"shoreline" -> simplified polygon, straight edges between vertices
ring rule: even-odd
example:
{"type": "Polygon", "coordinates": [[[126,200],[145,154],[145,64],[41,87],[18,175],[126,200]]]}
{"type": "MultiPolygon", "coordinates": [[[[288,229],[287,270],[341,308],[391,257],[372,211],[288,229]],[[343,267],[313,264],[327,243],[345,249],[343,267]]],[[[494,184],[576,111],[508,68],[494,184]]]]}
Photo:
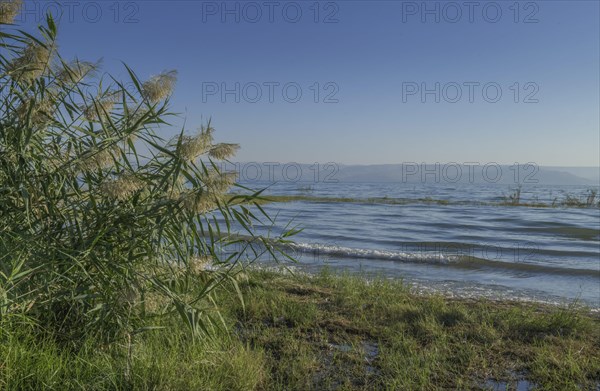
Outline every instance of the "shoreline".
{"type": "MultiPolygon", "coordinates": [[[[115,343],[98,350],[92,340],[77,351],[62,348],[55,342],[41,338],[35,328],[24,328],[0,346],[0,387],[7,389],[77,389],[80,384],[95,384],[98,389],[117,389],[312,390],[473,389],[493,389],[521,384],[552,390],[577,389],[595,389],[600,383],[600,316],[573,307],[561,308],[544,304],[460,299],[411,292],[411,288],[397,280],[373,279],[323,272],[315,275],[299,272],[294,274],[240,267],[236,286],[218,288],[219,307],[206,302],[206,316],[222,316],[220,324],[210,329],[210,336],[192,337],[185,325],[169,317],[155,325],[163,327],[135,335],[128,356],[125,343],[115,343]]],[[[186,278],[200,288],[212,272],[209,268],[195,271],[186,278]]]]}
{"type": "Polygon", "coordinates": [[[362,279],[367,285],[374,281],[384,278],[391,281],[402,284],[409,288],[411,294],[422,296],[441,296],[448,300],[454,300],[467,302],[484,300],[500,304],[508,303],[547,306],[554,308],[576,308],[592,315],[600,315],[600,302],[596,308],[576,299],[561,297],[542,297],[528,296],[523,293],[519,295],[514,294],[499,297],[495,295],[502,295],[511,290],[505,287],[493,289],[482,283],[481,287],[490,288],[486,291],[481,291],[477,293],[465,293],[464,289],[470,287],[466,286],[461,290],[445,287],[447,289],[436,287],[434,280],[426,281],[417,281],[416,279],[391,276],[384,277],[381,272],[369,272],[365,270],[359,272],[342,269],[336,269],[329,265],[319,266],[310,271],[296,264],[287,266],[281,265],[272,266],[255,263],[247,267],[250,272],[264,272],[280,274],[284,277],[292,277],[296,275],[306,278],[315,278],[324,271],[335,275],[362,279]]]}

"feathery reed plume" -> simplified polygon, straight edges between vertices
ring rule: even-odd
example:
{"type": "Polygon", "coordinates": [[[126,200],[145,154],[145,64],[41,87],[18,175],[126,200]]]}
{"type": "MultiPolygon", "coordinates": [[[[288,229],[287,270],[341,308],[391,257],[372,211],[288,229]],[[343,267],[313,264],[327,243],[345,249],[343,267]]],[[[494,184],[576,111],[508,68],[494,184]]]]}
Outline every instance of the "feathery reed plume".
{"type": "Polygon", "coordinates": [[[97,169],[101,169],[111,165],[115,159],[113,157],[114,149],[108,148],[107,149],[86,151],[81,155],[81,159],[78,163],[79,169],[83,171],[88,171],[97,169]]]}
{"type": "Polygon", "coordinates": [[[141,121],[140,125],[144,126],[145,121],[141,119],[146,116],[147,119],[148,117],[149,110],[143,105],[128,105],[127,108],[130,114],[128,118],[129,123],[133,124],[141,121]]]}
{"type": "Polygon", "coordinates": [[[171,70],[152,77],[147,81],[142,84],[142,96],[151,103],[157,103],[165,99],[172,94],[177,78],[177,71],[171,70]]]}
{"type": "Polygon", "coordinates": [[[78,83],[86,77],[94,74],[98,67],[98,65],[90,62],[76,60],[68,64],[63,64],[61,68],[56,72],[57,79],[63,82],[68,83],[78,83]]]}
{"type": "Polygon", "coordinates": [[[15,18],[18,14],[22,5],[22,0],[0,0],[0,24],[12,24],[15,18]]]}
{"type": "Polygon", "coordinates": [[[110,180],[102,184],[100,189],[103,194],[110,198],[122,201],[129,198],[144,187],[144,182],[132,174],[126,174],[115,180],[110,180]]]}
{"type": "Polygon", "coordinates": [[[210,124],[210,120],[209,123],[206,125],[201,125],[200,129],[199,129],[201,133],[207,133],[210,135],[211,139],[210,139],[212,144],[213,137],[212,139],[212,134],[213,134],[215,130],[210,124]]]}
{"type": "Polygon", "coordinates": [[[200,214],[204,214],[216,209],[218,207],[218,203],[220,199],[220,196],[211,192],[205,191],[201,192],[199,195],[197,191],[188,191],[181,196],[182,204],[183,208],[190,212],[200,214]]]}
{"type": "Polygon", "coordinates": [[[40,77],[46,73],[55,51],[53,46],[47,46],[31,40],[23,50],[21,55],[12,61],[8,68],[14,75],[27,81],[31,81],[40,77]]]}
{"type": "Polygon", "coordinates": [[[237,172],[220,172],[213,170],[202,180],[207,188],[216,193],[223,193],[229,190],[235,183],[237,179],[237,172]]]}
{"type": "Polygon", "coordinates": [[[29,118],[31,125],[37,128],[43,128],[52,122],[52,118],[56,109],[55,103],[50,99],[45,99],[37,102],[35,99],[31,98],[21,104],[16,110],[20,120],[25,121],[29,118]]]}
{"type": "Polygon", "coordinates": [[[200,131],[202,132],[195,136],[182,136],[177,152],[183,160],[193,161],[210,150],[213,138],[212,134],[213,130],[212,128],[207,128],[200,131]]]}
{"type": "Polygon", "coordinates": [[[106,118],[109,115],[115,104],[115,102],[111,99],[99,100],[101,101],[94,100],[92,104],[84,109],[83,113],[85,118],[89,121],[96,121],[102,118],[106,118]]]}
{"type": "Polygon", "coordinates": [[[212,257],[206,256],[195,256],[188,259],[188,263],[191,273],[201,273],[207,270],[213,262],[212,257]]]}
{"type": "Polygon", "coordinates": [[[219,160],[225,160],[233,157],[240,148],[239,144],[224,143],[220,143],[212,147],[209,152],[209,157],[219,160]]]}

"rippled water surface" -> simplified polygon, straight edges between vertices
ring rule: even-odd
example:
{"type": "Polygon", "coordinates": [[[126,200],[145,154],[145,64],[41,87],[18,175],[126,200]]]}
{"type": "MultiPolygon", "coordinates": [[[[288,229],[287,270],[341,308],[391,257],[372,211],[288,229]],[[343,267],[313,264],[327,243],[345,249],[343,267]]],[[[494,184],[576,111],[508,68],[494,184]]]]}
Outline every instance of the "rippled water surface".
{"type": "MultiPolygon", "coordinates": [[[[464,185],[460,186],[396,184],[312,184],[308,187],[293,182],[270,185],[266,193],[277,195],[306,195],[312,197],[340,197],[360,199],[383,197],[390,199],[418,199],[427,198],[460,202],[443,205],[432,203],[383,204],[363,202],[334,202],[302,201],[266,204],[265,208],[269,214],[276,216],[276,229],[291,222],[305,229],[295,237],[291,252],[299,261],[297,267],[314,270],[326,265],[335,268],[401,278],[423,290],[440,292],[450,295],[513,298],[565,303],[577,300],[596,309],[600,308],[600,208],[542,208],[484,205],[480,202],[498,202],[512,191],[507,186],[484,185],[464,185]]],[[[550,202],[570,194],[583,197],[589,187],[559,186],[523,187],[522,201],[550,202]]],[[[253,189],[262,187],[254,182],[253,189]]]]}

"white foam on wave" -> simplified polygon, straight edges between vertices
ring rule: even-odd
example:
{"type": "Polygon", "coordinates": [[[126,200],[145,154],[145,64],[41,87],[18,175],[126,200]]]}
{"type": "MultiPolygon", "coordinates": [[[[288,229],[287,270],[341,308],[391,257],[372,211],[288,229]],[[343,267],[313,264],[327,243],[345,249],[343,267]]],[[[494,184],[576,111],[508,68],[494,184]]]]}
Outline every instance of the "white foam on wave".
{"type": "Polygon", "coordinates": [[[408,262],[416,262],[436,264],[447,264],[459,261],[459,256],[455,255],[445,254],[438,252],[428,252],[424,251],[418,252],[394,251],[389,250],[373,249],[353,248],[334,245],[330,245],[314,243],[291,243],[287,246],[297,251],[327,256],[336,256],[352,258],[371,259],[381,259],[408,262]]]}

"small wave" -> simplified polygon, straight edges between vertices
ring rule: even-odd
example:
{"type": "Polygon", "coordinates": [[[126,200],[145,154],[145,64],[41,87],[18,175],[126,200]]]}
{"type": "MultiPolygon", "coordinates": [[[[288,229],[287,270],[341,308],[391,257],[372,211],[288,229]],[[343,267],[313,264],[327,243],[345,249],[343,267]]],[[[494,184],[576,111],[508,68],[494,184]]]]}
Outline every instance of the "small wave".
{"type": "Polygon", "coordinates": [[[389,250],[371,249],[352,248],[339,246],[311,243],[291,243],[286,246],[294,250],[308,253],[351,258],[368,259],[379,259],[410,262],[417,262],[435,264],[446,264],[460,261],[460,256],[454,255],[449,255],[437,253],[415,252],[393,251],[389,250]]]}
{"type": "Polygon", "coordinates": [[[421,263],[441,265],[446,265],[463,268],[476,269],[486,268],[512,270],[516,272],[523,272],[549,274],[561,274],[569,276],[583,276],[600,277],[600,270],[596,269],[570,268],[536,263],[518,262],[508,262],[461,255],[421,251],[417,252],[354,248],[314,243],[290,243],[286,245],[289,249],[300,252],[314,254],[318,256],[330,256],[355,259],[386,260],[401,262],[421,263]]]}
{"type": "Polygon", "coordinates": [[[464,257],[460,263],[461,266],[479,268],[490,268],[511,270],[517,272],[540,274],[557,274],[567,276],[577,276],[600,277],[600,270],[598,269],[575,268],[541,264],[537,263],[521,262],[511,262],[492,260],[474,257],[464,257]]]}

